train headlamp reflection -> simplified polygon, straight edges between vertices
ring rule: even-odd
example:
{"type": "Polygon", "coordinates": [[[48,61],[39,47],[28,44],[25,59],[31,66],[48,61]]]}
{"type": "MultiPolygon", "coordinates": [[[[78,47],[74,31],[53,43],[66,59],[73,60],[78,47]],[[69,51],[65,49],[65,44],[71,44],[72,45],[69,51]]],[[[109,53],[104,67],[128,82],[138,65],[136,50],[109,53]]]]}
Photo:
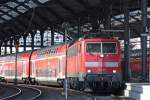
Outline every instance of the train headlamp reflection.
{"type": "Polygon", "coordinates": [[[100,57],[104,57],[103,53],[102,55],[101,53],[100,57]]]}
{"type": "Polygon", "coordinates": [[[91,70],[87,70],[88,73],[91,73],[91,70]]]}
{"type": "Polygon", "coordinates": [[[113,73],[116,73],[116,70],[113,70],[113,73]]]}

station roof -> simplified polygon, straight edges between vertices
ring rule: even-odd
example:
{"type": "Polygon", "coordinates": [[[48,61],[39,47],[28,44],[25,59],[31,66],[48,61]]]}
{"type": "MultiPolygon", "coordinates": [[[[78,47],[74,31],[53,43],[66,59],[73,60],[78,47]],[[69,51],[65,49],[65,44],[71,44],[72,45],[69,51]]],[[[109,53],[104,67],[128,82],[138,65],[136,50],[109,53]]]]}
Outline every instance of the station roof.
{"type": "MultiPolygon", "coordinates": [[[[123,29],[124,17],[123,13],[124,9],[123,8],[123,4],[124,0],[0,0],[0,40],[1,40],[12,37],[13,36],[26,34],[28,32],[32,30],[41,29],[43,29],[49,26],[53,26],[57,31],[61,30],[62,24],[65,20],[66,21],[70,23],[69,33],[70,31],[70,36],[74,37],[76,36],[78,32],[78,28],[77,27],[80,21],[81,28],[82,32],[90,32],[92,29],[93,20],[98,19],[99,27],[102,28],[104,27],[106,23],[105,19],[108,15],[109,10],[111,7],[111,22],[112,28],[117,29],[123,29]]],[[[140,34],[141,14],[141,9],[140,11],[141,4],[141,0],[126,0],[129,2],[130,18],[130,26],[134,36],[138,36],[140,34]]],[[[150,18],[150,10],[148,7],[148,18],[150,18]]],[[[148,1],[148,6],[150,3],[150,1],[148,1]]]]}

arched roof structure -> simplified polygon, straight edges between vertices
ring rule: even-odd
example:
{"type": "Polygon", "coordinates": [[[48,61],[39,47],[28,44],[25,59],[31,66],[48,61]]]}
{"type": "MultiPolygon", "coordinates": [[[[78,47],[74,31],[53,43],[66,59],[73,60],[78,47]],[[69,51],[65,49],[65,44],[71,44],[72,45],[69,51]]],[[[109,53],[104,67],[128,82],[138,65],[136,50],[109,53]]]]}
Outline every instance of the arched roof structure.
{"type": "MultiPolygon", "coordinates": [[[[99,27],[104,29],[107,24],[108,24],[107,18],[110,14],[111,21],[109,23],[111,23],[111,27],[115,29],[123,29],[124,17],[123,13],[124,9],[124,2],[125,0],[1,0],[0,3],[0,36],[1,34],[0,40],[6,39],[17,35],[22,35],[29,31],[39,29],[45,28],[49,26],[54,26],[55,30],[59,30],[60,31],[62,27],[61,26],[64,21],[68,21],[70,24],[70,34],[74,39],[77,35],[78,31],[78,25],[80,24],[82,32],[87,32],[95,30],[94,28],[98,29],[99,27]]],[[[141,0],[126,0],[127,1],[129,5],[130,17],[130,24],[132,32],[135,36],[139,35],[140,31],[139,29],[141,22],[141,0]]],[[[148,18],[150,18],[150,11],[148,8],[148,18]]],[[[150,4],[149,0],[148,2],[148,6],[150,4]]]]}

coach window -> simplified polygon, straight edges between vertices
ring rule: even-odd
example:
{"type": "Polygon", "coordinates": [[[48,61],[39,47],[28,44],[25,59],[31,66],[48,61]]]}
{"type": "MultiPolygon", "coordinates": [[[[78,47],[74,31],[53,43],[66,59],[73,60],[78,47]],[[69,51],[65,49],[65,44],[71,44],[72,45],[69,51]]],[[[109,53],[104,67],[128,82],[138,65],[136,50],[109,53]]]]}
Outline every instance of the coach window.
{"type": "Polygon", "coordinates": [[[76,44],[75,49],[75,56],[77,56],[78,52],[78,46],[76,44]]]}
{"type": "Polygon", "coordinates": [[[4,65],[0,64],[0,70],[2,70],[2,66],[4,65]]]}

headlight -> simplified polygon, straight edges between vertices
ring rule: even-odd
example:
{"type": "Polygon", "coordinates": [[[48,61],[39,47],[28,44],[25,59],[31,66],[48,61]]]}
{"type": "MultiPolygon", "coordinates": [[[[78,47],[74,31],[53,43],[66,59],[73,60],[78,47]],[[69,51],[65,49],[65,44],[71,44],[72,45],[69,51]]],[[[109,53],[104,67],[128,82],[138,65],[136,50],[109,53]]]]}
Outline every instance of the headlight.
{"type": "Polygon", "coordinates": [[[86,71],[89,73],[93,72],[89,69],[86,71]]]}
{"type": "Polygon", "coordinates": [[[101,53],[100,57],[104,57],[103,53],[102,55],[101,53]]]}
{"type": "Polygon", "coordinates": [[[116,70],[113,70],[113,73],[116,73],[116,70]]]}
{"type": "Polygon", "coordinates": [[[91,70],[87,70],[88,73],[91,73],[91,70]]]}

